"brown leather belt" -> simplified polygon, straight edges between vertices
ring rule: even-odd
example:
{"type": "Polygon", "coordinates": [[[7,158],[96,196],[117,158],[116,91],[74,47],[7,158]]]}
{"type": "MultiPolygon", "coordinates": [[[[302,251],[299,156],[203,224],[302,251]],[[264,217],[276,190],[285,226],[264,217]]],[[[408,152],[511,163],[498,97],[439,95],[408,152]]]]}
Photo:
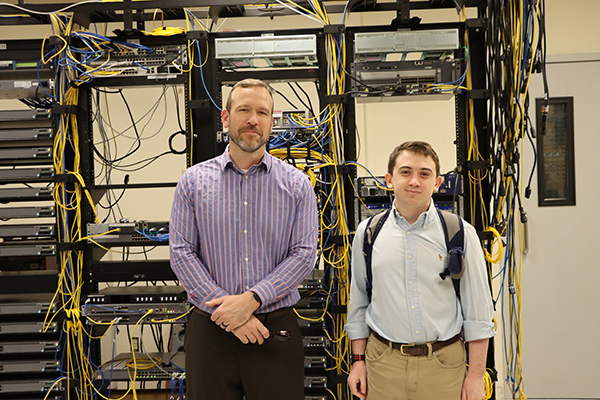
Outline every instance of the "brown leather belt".
{"type": "MultiPolygon", "coordinates": [[[[419,357],[420,356],[428,356],[428,348],[427,344],[404,344],[392,342],[382,337],[376,332],[373,331],[372,333],[374,337],[384,344],[388,345],[391,343],[393,348],[398,350],[404,355],[419,357]]],[[[445,341],[438,341],[431,343],[432,353],[437,351],[460,340],[460,334],[455,335],[457,336],[445,341]]]]}

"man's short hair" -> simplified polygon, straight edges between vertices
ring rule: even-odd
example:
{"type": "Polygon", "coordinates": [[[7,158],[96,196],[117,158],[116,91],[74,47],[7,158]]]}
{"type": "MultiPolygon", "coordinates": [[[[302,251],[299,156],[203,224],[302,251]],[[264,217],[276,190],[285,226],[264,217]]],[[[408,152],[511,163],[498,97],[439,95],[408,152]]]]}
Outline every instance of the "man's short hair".
{"type": "Polygon", "coordinates": [[[438,155],[429,143],[420,141],[407,141],[396,147],[390,155],[388,163],[388,174],[393,175],[395,165],[398,157],[403,151],[407,151],[427,157],[428,156],[432,158],[435,164],[436,168],[436,177],[440,175],[440,164],[438,155]]]}
{"type": "Polygon", "coordinates": [[[273,97],[274,89],[268,84],[258,79],[248,78],[243,80],[236,83],[229,94],[226,104],[226,109],[230,114],[231,110],[231,98],[233,93],[238,87],[245,88],[261,87],[266,89],[271,97],[272,102],[272,106],[271,113],[273,113],[273,97]]]}

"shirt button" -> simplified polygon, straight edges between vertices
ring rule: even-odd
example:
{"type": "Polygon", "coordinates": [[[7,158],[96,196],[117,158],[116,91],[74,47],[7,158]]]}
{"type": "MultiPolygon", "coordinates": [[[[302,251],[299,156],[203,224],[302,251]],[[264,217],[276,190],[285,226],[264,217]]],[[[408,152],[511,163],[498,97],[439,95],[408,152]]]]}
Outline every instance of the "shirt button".
{"type": "Polygon", "coordinates": [[[408,259],[412,259],[412,256],[410,255],[409,254],[408,259]]]}
{"type": "Polygon", "coordinates": [[[414,305],[410,308],[415,309],[415,306],[414,305]]]}
{"type": "Polygon", "coordinates": [[[412,233],[409,231],[408,230],[407,235],[410,235],[412,233]]]}
{"type": "Polygon", "coordinates": [[[414,333],[418,334],[421,332],[417,331],[414,333]]]}
{"type": "Polygon", "coordinates": [[[244,230],[244,233],[247,234],[247,230],[244,230]]]}
{"type": "Polygon", "coordinates": [[[246,257],[245,260],[247,263],[249,259],[246,257]]]}
{"type": "Polygon", "coordinates": [[[249,286],[246,286],[246,290],[249,290],[249,286]]]}
{"type": "Polygon", "coordinates": [[[412,285],[414,283],[411,281],[409,281],[409,284],[412,285]]]}
{"type": "Polygon", "coordinates": [[[245,201],[244,204],[245,205],[249,204],[245,201]]]}

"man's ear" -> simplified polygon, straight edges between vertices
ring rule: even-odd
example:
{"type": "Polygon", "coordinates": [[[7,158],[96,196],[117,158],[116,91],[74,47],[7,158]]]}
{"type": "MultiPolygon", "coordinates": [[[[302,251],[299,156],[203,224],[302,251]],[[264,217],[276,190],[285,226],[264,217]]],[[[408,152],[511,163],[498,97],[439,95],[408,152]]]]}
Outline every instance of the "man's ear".
{"type": "Polygon", "coordinates": [[[437,193],[443,181],[443,180],[442,176],[438,176],[436,179],[436,183],[434,187],[434,193],[437,193]]]}
{"type": "Polygon", "coordinates": [[[392,180],[392,176],[388,173],[385,174],[385,179],[387,186],[389,189],[393,189],[392,180]]]}
{"type": "Polygon", "coordinates": [[[228,128],[229,122],[229,114],[227,110],[228,109],[223,109],[222,112],[221,116],[222,122],[224,128],[228,128]]]}

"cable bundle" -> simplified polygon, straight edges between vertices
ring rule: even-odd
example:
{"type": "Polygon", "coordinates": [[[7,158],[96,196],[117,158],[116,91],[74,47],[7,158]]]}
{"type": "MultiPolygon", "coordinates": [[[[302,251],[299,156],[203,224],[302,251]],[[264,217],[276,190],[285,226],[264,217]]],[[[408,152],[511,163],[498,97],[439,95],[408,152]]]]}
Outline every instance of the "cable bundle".
{"type": "Polygon", "coordinates": [[[521,366],[522,349],[521,344],[521,280],[524,226],[527,222],[527,215],[522,204],[522,196],[529,197],[531,181],[536,163],[536,151],[533,139],[534,134],[529,115],[529,84],[532,72],[542,72],[544,77],[545,99],[549,99],[545,75],[545,55],[544,0],[492,2],[489,7],[490,22],[488,29],[489,88],[493,97],[490,103],[490,114],[493,118],[493,133],[489,145],[492,150],[491,169],[489,176],[492,193],[491,214],[486,228],[494,233],[498,239],[502,236],[505,248],[499,247],[497,257],[487,256],[490,261],[502,261],[501,271],[495,276],[502,279],[496,302],[501,301],[502,307],[505,355],[507,364],[506,382],[514,399],[526,399],[521,366]],[[524,168],[523,149],[525,136],[530,143],[534,157],[526,189],[524,190],[523,172],[524,168]],[[508,313],[508,321],[503,319],[508,313]]]}
{"type": "MultiPolygon", "coordinates": [[[[53,151],[54,168],[57,174],[66,176],[55,183],[53,194],[58,211],[57,236],[59,243],[68,243],[72,249],[75,243],[89,240],[94,243],[92,237],[83,236],[82,213],[86,206],[90,210],[93,222],[99,223],[94,203],[81,172],[80,140],[77,119],[77,106],[80,102],[79,86],[97,77],[119,74],[126,71],[127,65],[120,66],[110,62],[112,55],[139,51],[153,53],[152,49],[139,45],[114,41],[100,35],[80,30],[69,16],[56,13],[49,15],[53,27],[44,40],[47,45],[50,34],[57,43],[47,54],[42,54],[40,63],[51,64],[56,72],[53,93],[46,93],[53,102],[57,127],[53,151]],[[105,69],[109,64],[110,70],[105,69]]],[[[99,369],[92,360],[93,341],[100,338],[91,336],[94,325],[107,325],[116,331],[119,318],[106,324],[91,320],[83,315],[80,308],[84,283],[84,259],[83,250],[64,250],[59,253],[60,272],[58,288],[55,298],[59,298],[66,317],[62,327],[61,344],[61,376],[56,380],[55,385],[62,381],[70,396],[74,395],[78,399],[107,398],[99,392],[96,377],[99,369]]],[[[136,151],[134,147],[125,156],[117,157],[110,152],[106,139],[103,143],[104,151],[100,152],[91,144],[109,175],[111,169],[132,167],[137,164],[125,165],[120,162],[136,151]]],[[[141,232],[143,236],[159,241],[167,240],[167,235],[161,233],[141,232]]],[[[136,399],[135,384],[137,364],[134,357],[133,362],[131,389],[136,399]]],[[[172,144],[173,136],[186,133],[183,129],[169,138],[170,153],[181,154],[182,150],[174,150],[172,144]]],[[[135,134],[138,148],[142,140],[136,128],[136,122],[130,113],[135,134]]],[[[104,125],[99,116],[101,132],[111,129],[110,124],[104,125]]],[[[116,91],[121,97],[130,110],[121,91],[116,91]]],[[[109,208],[117,204],[118,198],[109,208]]],[[[174,317],[170,322],[183,316],[174,317]]]]}

